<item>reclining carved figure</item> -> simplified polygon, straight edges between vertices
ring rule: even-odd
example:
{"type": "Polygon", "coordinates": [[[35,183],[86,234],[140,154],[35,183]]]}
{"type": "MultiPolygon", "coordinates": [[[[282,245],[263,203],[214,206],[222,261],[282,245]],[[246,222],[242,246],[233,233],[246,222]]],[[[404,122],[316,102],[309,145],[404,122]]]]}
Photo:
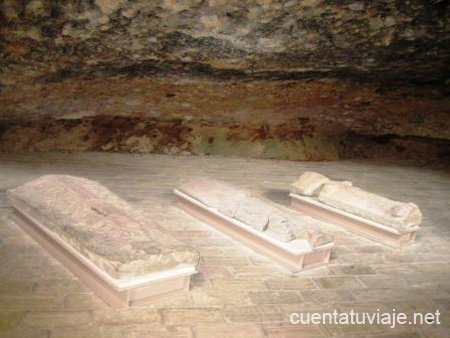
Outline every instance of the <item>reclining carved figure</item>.
{"type": "Polygon", "coordinates": [[[283,242],[288,242],[297,239],[307,239],[313,248],[333,241],[332,236],[326,235],[314,224],[314,220],[307,216],[300,217],[290,216],[287,213],[261,198],[255,196],[246,190],[231,186],[223,182],[206,178],[196,178],[178,187],[178,190],[196,199],[205,205],[216,209],[224,215],[242,222],[256,230],[267,234],[274,238],[283,242]]]}
{"type": "Polygon", "coordinates": [[[351,182],[345,181],[331,181],[326,177],[315,172],[306,172],[301,175],[299,179],[291,185],[293,193],[315,198],[320,202],[324,204],[390,227],[400,231],[410,229],[416,227],[421,223],[422,215],[417,205],[411,202],[405,203],[392,200],[379,195],[374,194],[353,186],[351,182]]]}

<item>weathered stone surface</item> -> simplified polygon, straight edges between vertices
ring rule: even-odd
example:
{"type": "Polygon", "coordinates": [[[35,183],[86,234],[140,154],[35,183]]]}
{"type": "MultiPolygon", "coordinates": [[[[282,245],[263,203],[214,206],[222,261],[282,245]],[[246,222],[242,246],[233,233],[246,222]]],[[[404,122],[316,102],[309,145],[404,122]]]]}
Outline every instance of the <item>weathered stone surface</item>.
{"type": "Polygon", "coordinates": [[[215,290],[222,291],[226,291],[249,290],[253,290],[264,289],[264,284],[258,280],[246,279],[224,280],[219,279],[212,282],[215,290]]]}
{"type": "Polygon", "coordinates": [[[449,49],[448,44],[449,18],[448,1],[387,1],[382,3],[362,1],[198,1],[92,1],[60,3],[48,0],[32,1],[4,0],[0,7],[0,107],[0,151],[96,150],[126,152],[180,154],[213,154],[298,160],[330,160],[353,157],[439,161],[445,156],[448,162],[449,127],[448,70],[449,49]]]}
{"type": "MultiPolygon", "coordinates": [[[[320,325],[309,324],[295,325],[288,321],[284,322],[276,323],[262,323],[263,330],[265,337],[270,338],[313,338],[326,337],[326,335],[321,329],[320,325]]],[[[292,313],[299,310],[295,309],[295,310],[288,313],[288,317],[292,313]]],[[[307,308],[310,309],[311,307],[307,308]]],[[[312,311],[309,312],[312,313],[312,311]]]]}
{"type": "Polygon", "coordinates": [[[237,207],[237,201],[250,197],[250,194],[244,190],[229,185],[217,180],[207,178],[199,177],[190,180],[178,187],[179,190],[193,197],[208,206],[220,209],[229,216],[233,217],[237,207]],[[229,198],[233,195],[233,199],[229,198]]]}
{"type": "Polygon", "coordinates": [[[291,185],[296,193],[307,196],[315,196],[320,202],[348,212],[392,227],[400,230],[405,229],[419,225],[422,219],[422,215],[417,205],[411,202],[405,203],[391,200],[382,196],[374,194],[353,186],[352,182],[348,181],[330,181],[327,177],[315,172],[306,172],[301,175],[299,179],[291,185]]]}
{"type": "Polygon", "coordinates": [[[195,329],[195,337],[200,338],[211,338],[212,334],[216,338],[227,338],[231,337],[236,338],[247,338],[252,337],[256,338],[261,337],[261,334],[256,323],[242,323],[224,324],[202,324],[198,325],[195,329]]]}
{"type": "Polygon", "coordinates": [[[0,313],[0,333],[11,330],[17,326],[25,315],[25,312],[20,312],[14,311],[10,312],[6,312],[2,310],[0,313]]]}
{"type": "Polygon", "coordinates": [[[287,214],[285,215],[277,210],[270,214],[267,232],[269,234],[273,237],[285,242],[298,238],[301,239],[307,239],[313,247],[315,247],[329,243],[333,241],[333,236],[324,233],[320,230],[321,226],[319,224],[314,218],[304,215],[300,215],[296,217],[287,214]]]}
{"type": "MultiPolygon", "coordinates": [[[[136,307],[134,308],[130,308],[125,311],[119,312],[112,309],[106,308],[102,311],[98,311],[95,314],[95,321],[100,324],[115,325],[125,325],[148,324],[159,323],[161,320],[161,316],[160,311],[143,307],[136,307]]],[[[66,301],[67,303],[67,296],[66,301]]]]}
{"type": "Polygon", "coordinates": [[[181,185],[178,189],[208,206],[214,207],[227,216],[234,218],[259,231],[264,232],[273,237],[284,242],[288,242],[296,238],[307,239],[313,247],[333,241],[332,237],[322,233],[317,225],[312,222],[310,217],[306,217],[296,218],[288,215],[273,204],[258,197],[252,196],[251,192],[238,188],[217,180],[202,178],[197,178],[181,185]]]}
{"type": "Polygon", "coordinates": [[[207,308],[191,308],[169,309],[164,309],[162,313],[163,314],[164,322],[167,324],[190,324],[194,321],[198,323],[203,322],[223,322],[219,309],[205,307],[207,308]]]}
{"type": "Polygon", "coordinates": [[[325,184],[318,196],[318,200],[326,204],[351,213],[392,227],[401,230],[410,228],[419,225],[422,219],[422,215],[417,205],[411,202],[405,203],[391,200],[382,196],[374,194],[348,184],[343,184],[339,182],[331,182],[325,184]]]}
{"type": "Polygon", "coordinates": [[[54,327],[75,326],[80,326],[85,325],[93,321],[93,317],[91,312],[87,311],[70,311],[66,312],[56,311],[49,311],[45,312],[31,312],[27,313],[24,319],[24,324],[28,326],[35,327],[46,327],[50,321],[54,327]]]}
{"type": "Polygon", "coordinates": [[[325,183],[329,182],[329,179],[325,176],[315,172],[304,172],[299,178],[298,180],[291,184],[292,189],[293,187],[293,192],[298,193],[302,195],[309,196],[314,196],[318,194],[319,190],[325,183]]]}
{"type": "Polygon", "coordinates": [[[341,289],[345,290],[352,289],[360,289],[364,288],[364,286],[357,278],[353,277],[337,277],[333,278],[327,277],[323,277],[321,278],[317,278],[316,281],[320,286],[321,288],[328,289],[341,289]]]}
{"type": "Polygon", "coordinates": [[[250,307],[228,307],[223,310],[224,316],[232,322],[257,322],[280,321],[284,319],[283,315],[279,309],[275,306],[252,306],[250,307]]]}
{"type": "MultiPolygon", "coordinates": [[[[245,223],[259,231],[266,231],[269,222],[269,218],[271,215],[271,211],[268,205],[262,201],[256,198],[248,198],[239,201],[239,205],[235,214],[235,218],[245,223]]],[[[231,194],[228,198],[233,198],[231,194]]]]}
{"type": "Polygon", "coordinates": [[[294,278],[290,279],[270,279],[266,281],[268,288],[272,290],[301,290],[316,289],[317,287],[313,280],[308,278],[294,278]]]}
{"type": "Polygon", "coordinates": [[[198,254],[195,250],[181,243],[156,223],[148,221],[145,216],[129,204],[98,183],[87,179],[65,175],[46,175],[7,192],[11,200],[19,205],[19,209],[30,215],[80,252],[98,266],[115,278],[133,277],[179,267],[197,264],[198,254]]]}
{"type": "Polygon", "coordinates": [[[259,292],[249,292],[249,296],[251,300],[254,305],[259,305],[280,304],[297,304],[302,302],[302,298],[300,297],[299,293],[291,291],[261,291],[259,292]]]}
{"type": "Polygon", "coordinates": [[[104,74],[127,72],[166,73],[172,71],[214,75],[218,77],[236,77],[246,75],[261,77],[273,76],[284,77],[332,77],[338,75],[350,77],[361,74],[371,77],[385,77],[391,80],[402,75],[405,80],[433,82],[445,79],[445,61],[448,56],[445,41],[448,25],[448,15],[445,2],[416,2],[399,4],[393,1],[369,4],[359,0],[340,3],[325,1],[289,1],[282,4],[276,1],[151,1],[109,1],[101,0],[64,5],[45,0],[25,3],[17,0],[7,0],[2,3],[2,36],[3,40],[2,65],[7,71],[1,82],[5,85],[13,85],[28,78],[40,78],[49,81],[58,81],[83,75],[94,77],[104,74]]]}
{"type": "Polygon", "coordinates": [[[298,227],[302,228],[305,226],[302,224],[298,224],[301,222],[296,222],[290,219],[283,215],[279,212],[270,214],[267,232],[269,234],[273,237],[285,242],[287,242],[295,238],[295,234],[294,230],[298,227]]]}

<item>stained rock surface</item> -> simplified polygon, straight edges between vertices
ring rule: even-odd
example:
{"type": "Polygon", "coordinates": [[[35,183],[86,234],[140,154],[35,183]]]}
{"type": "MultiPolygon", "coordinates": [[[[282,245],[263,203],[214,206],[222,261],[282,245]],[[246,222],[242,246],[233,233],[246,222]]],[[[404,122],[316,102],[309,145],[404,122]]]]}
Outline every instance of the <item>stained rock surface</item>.
{"type": "Polygon", "coordinates": [[[0,8],[0,152],[16,152],[94,150],[126,152],[208,155],[212,154],[297,160],[334,160],[340,158],[371,158],[437,161],[449,160],[450,101],[448,95],[450,10],[447,1],[401,1],[323,0],[285,1],[263,0],[240,1],[158,0],[154,1],[100,0],[91,1],[3,0],[0,8]]]}
{"type": "Polygon", "coordinates": [[[141,213],[128,203],[97,182],[83,178],[65,175],[46,175],[7,192],[8,196],[19,209],[31,216],[58,236],[99,267],[115,278],[130,278],[180,267],[197,265],[199,257],[195,250],[180,242],[154,221],[150,221],[141,213]]]}

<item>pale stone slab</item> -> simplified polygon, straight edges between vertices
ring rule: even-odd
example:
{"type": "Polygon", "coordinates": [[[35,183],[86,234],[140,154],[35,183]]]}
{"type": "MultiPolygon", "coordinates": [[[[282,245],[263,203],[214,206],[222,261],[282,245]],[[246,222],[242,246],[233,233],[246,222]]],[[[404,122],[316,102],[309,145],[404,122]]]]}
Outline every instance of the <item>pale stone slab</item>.
{"type": "Polygon", "coordinates": [[[351,182],[347,181],[331,181],[321,174],[314,172],[304,172],[297,181],[292,184],[293,192],[302,195],[310,197],[313,196],[320,202],[327,205],[349,213],[393,228],[400,231],[416,227],[421,223],[422,215],[417,205],[410,202],[407,203],[391,200],[387,198],[364,190],[353,186],[351,182]]]}
{"type": "Polygon", "coordinates": [[[324,185],[318,196],[318,200],[323,203],[370,220],[389,226],[398,230],[403,230],[415,227],[421,223],[422,215],[417,205],[411,202],[405,203],[392,200],[379,195],[374,194],[350,185],[337,183],[333,182],[329,182],[324,185]]]}
{"type": "MultiPolygon", "coordinates": [[[[249,225],[238,219],[227,216],[223,214],[216,208],[209,207],[185,193],[175,188],[174,192],[177,196],[177,206],[191,215],[213,227],[263,255],[282,265],[291,271],[295,272],[305,269],[315,267],[328,263],[331,255],[331,249],[334,244],[331,236],[325,237],[332,240],[323,245],[317,245],[317,236],[305,237],[287,242],[283,242],[275,238],[267,231],[260,231],[256,230],[249,225]]],[[[273,208],[269,202],[264,208],[270,217],[271,208],[273,208]]],[[[300,233],[309,235],[307,231],[300,231],[300,233]]]]}
{"type": "MultiPolygon", "coordinates": [[[[288,218],[279,212],[275,212],[269,215],[269,220],[267,232],[269,234],[273,237],[280,240],[284,242],[288,242],[296,238],[295,229],[305,227],[301,224],[296,224],[296,222],[288,218]]],[[[299,238],[306,238],[300,235],[299,238]]]]}
{"type": "Polygon", "coordinates": [[[291,184],[292,192],[307,196],[316,196],[320,188],[326,183],[330,181],[327,177],[316,172],[310,172],[306,171],[295,182],[291,184]]]}
{"type": "Polygon", "coordinates": [[[267,233],[273,237],[285,242],[288,242],[295,239],[307,239],[313,248],[333,242],[333,236],[327,234],[321,231],[317,221],[309,216],[303,215],[296,217],[282,214],[279,210],[270,215],[267,233]]]}
{"type": "Polygon", "coordinates": [[[220,212],[226,216],[234,218],[259,231],[264,232],[276,239],[284,242],[288,242],[297,239],[307,239],[310,243],[312,247],[333,242],[333,237],[322,233],[316,225],[304,218],[298,219],[289,216],[283,211],[267,201],[254,195],[250,192],[245,190],[214,179],[204,178],[195,178],[186,183],[181,185],[178,190],[194,198],[207,206],[216,208],[220,212]]]}
{"type": "Polygon", "coordinates": [[[64,175],[46,175],[7,192],[8,196],[15,206],[20,206],[20,210],[30,215],[95,264],[114,278],[118,279],[135,277],[167,270],[197,265],[199,256],[195,250],[180,242],[155,222],[147,220],[142,213],[97,182],[82,178],[64,175]]]}
{"type": "Polygon", "coordinates": [[[251,337],[256,338],[261,337],[261,334],[257,324],[255,323],[235,323],[231,324],[225,323],[202,323],[195,327],[196,338],[231,338],[229,337],[238,338],[247,338],[251,337]]]}
{"type": "MultiPolygon", "coordinates": [[[[179,190],[193,197],[209,207],[222,208],[222,210],[235,210],[237,206],[237,202],[244,198],[248,198],[252,195],[245,190],[232,186],[221,181],[202,177],[198,177],[190,180],[177,188],[179,190]],[[232,199],[228,198],[233,195],[232,199]]],[[[231,217],[234,211],[230,211],[230,215],[231,217]]]]}
{"type": "MultiPolygon", "coordinates": [[[[238,205],[234,218],[239,220],[260,231],[265,231],[267,228],[269,222],[270,212],[272,210],[268,210],[268,205],[262,201],[256,198],[249,198],[245,199],[238,200],[238,205]]],[[[227,197],[230,199],[230,196],[227,197]]]]}

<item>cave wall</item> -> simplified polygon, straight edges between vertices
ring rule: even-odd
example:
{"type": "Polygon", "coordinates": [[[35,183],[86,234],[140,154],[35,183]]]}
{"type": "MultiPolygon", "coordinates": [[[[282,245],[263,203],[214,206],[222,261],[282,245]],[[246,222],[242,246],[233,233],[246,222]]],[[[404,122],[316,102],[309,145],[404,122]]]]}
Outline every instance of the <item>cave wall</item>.
{"type": "Polygon", "coordinates": [[[30,1],[4,0],[0,7],[0,151],[92,150],[181,154],[215,154],[299,160],[330,160],[340,158],[370,158],[442,161],[449,158],[450,124],[449,76],[450,42],[450,18],[448,1],[330,1],[324,0],[286,1],[164,0],[30,1]]]}

